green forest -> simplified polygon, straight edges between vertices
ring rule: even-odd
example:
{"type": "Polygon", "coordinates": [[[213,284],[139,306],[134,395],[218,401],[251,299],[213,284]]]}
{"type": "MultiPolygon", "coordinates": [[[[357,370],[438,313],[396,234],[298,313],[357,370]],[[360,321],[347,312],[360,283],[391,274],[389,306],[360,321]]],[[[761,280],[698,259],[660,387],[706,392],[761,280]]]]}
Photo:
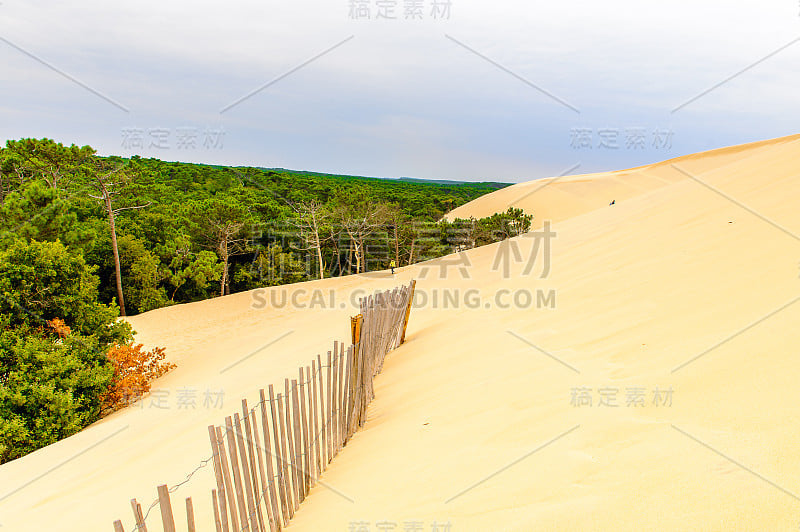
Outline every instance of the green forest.
{"type": "Polygon", "coordinates": [[[131,327],[117,317],[256,288],[385,269],[393,260],[398,267],[518,235],[530,229],[531,217],[516,209],[479,220],[442,221],[443,215],[459,205],[508,185],[499,182],[463,183],[369,178],[262,168],[217,166],[146,159],[98,156],[91,147],[67,146],[48,139],[20,139],[0,148],[0,464],[74,433],[120,404],[120,384],[130,381],[126,364],[137,361],[150,378],[169,368],[157,365],[164,351],[152,352],[149,359],[134,346],[131,327]]]}

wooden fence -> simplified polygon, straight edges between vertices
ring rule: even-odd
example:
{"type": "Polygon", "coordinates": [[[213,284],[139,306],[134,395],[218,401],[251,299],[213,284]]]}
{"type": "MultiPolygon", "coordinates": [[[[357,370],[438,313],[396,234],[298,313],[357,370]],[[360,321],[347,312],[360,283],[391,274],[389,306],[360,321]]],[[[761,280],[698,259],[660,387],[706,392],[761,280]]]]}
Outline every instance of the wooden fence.
{"type": "MultiPolygon", "coordinates": [[[[242,399],[241,411],[225,418],[223,426],[208,426],[216,486],[210,495],[217,532],[254,532],[279,531],[288,524],[312,487],[316,485],[330,462],[365,422],[367,407],[374,397],[373,379],[381,371],[386,354],[404,342],[416,281],[408,285],[361,299],[359,315],[351,319],[351,342],[348,347],[336,341],[324,360],[320,355],[298,370],[297,378],[285,379],[283,389],[276,392],[272,384],[260,392],[260,401],[252,408],[242,399]]],[[[169,489],[163,484],[157,490],[164,532],[176,531],[169,489]]],[[[133,530],[146,532],[147,528],[140,504],[133,498],[131,504],[136,525],[133,530]]],[[[194,507],[190,497],[185,500],[188,531],[195,531],[194,507]]],[[[114,522],[115,532],[125,532],[120,520],[114,522]]]]}

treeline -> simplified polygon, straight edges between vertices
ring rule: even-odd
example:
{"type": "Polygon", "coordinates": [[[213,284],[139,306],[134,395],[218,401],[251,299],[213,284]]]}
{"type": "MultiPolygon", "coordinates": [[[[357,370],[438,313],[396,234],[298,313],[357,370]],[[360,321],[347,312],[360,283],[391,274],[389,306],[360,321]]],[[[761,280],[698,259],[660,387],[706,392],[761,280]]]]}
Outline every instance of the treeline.
{"type": "Polygon", "coordinates": [[[147,382],[170,368],[162,362],[163,349],[147,353],[132,344],[132,330],[118,316],[255,288],[386,268],[391,260],[402,266],[527,232],[531,218],[516,210],[481,220],[440,221],[446,212],[481,195],[505,186],[498,183],[448,183],[362,178],[258,168],[238,168],[166,162],[155,159],[99,157],[91,147],[65,146],[48,139],[9,141],[0,151],[0,462],[7,461],[74,433],[147,389],[147,382]]]}
{"type": "MultiPolygon", "coordinates": [[[[362,178],[255,168],[237,168],[166,162],[155,159],[98,158],[90,147],[66,147],[49,140],[10,141],[0,153],[0,223],[7,233],[0,245],[6,246],[9,238],[62,242],[70,251],[81,254],[98,278],[98,301],[119,306],[124,314],[134,314],[176,303],[189,302],[260,287],[387,268],[390,259],[401,265],[444,255],[463,245],[459,232],[466,221],[453,224],[438,221],[451,209],[505,185],[496,183],[439,184],[426,182],[362,178]]],[[[477,245],[508,236],[502,220],[494,218],[474,223],[487,227],[477,245]]]]}

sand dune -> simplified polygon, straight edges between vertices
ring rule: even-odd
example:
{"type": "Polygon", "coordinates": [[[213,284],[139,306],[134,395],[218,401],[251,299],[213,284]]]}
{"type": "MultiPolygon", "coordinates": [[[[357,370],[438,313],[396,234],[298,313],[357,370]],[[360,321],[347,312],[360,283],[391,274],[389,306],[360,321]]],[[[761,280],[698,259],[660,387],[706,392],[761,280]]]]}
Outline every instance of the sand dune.
{"type": "Polygon", "coordinates": [[[445,218],[452,220],[456,218],[484,217],[506,210],[510,207],[521,208],[534,216],[533,227],[540,228],[544,220],[561,221],[608,205],[613,201],[622,201],[685,179],[686,175],[672,166],[677,165],[686,172],[696,174],[724,167],[729,164],[739,164],[748,158],[771,152],[798,139],[800,134],[777,139],[734,146],[684,156],[653,164],[626,170],[588,174],[546,178],[517,184],[481,197],[451,211],[445,218]]]}
{"type": "MultiPolygon", "coordinates": [[[[466,252],[466,276],[452,256],[402,269],[395,278],[380,274],[331,279],[271,290],[297,295],[296,307],[308,303],[312,289],[336,293],[334,308],[256,308],[262,294],[247,293],[155,311],[131,319],[143,343],[165,346],[179,367],[155,385],[171,391],[172,408],[128,408],[71,437],[0,468],[0,504],[1,530],[110,530],[113,518],[131,524],[128,500],[152,501],[157,483],[177,484],[210,454],[204,428],[235,410],[242,396],[254,401],[259,388],[294,375],[298,365],[347,335],[353,297],[417,278],[421,305],[413,311],[407,342],[387,357],[365,428],[352,439],[296,514],[290,530],[348,530],[352,523],[395,523],[400,531],[414,520],[430,531],[434,523],[451,523],[451,530],[788,530],[800,525],[800,405],[796,401],[800,307],[800,215],[795,197],[800,187],[800,135],[694,155],[626,171],[561,178],[520,200],[542,184],[543,180],[504,189],[460,208],[452,216],[486,215],[514,202],[534,211],[538,225],[550,218],[554,232],[550,271],[544,279],[541,250],[530,273],[512,251],[527,260],[534,250],[535,234],[466,252]],[[514,295],[549,294],[555,292],[555,305],[507,306],[514,295]],[[197,408],[179,410],[174,403],[179,389],[197,390],[197,408]],[[224,390],[223,409],[202,407],[205,389],[224,390]],[[602,388],[619,406],[598,406],[602,388]],[[592,398],[592,406],[572,406],[572,396],[592,398]],[[626,401],[643,393],[643,406],[626,406],[626,401]],[[507,273],[497,255],[509,258],[507,273]],[[673,390],[669,406],[663,392],[673,390]]],[[[199,521],[208,523],[213,472],[202,467],[173,497],[193,496],[199,521]]]]}

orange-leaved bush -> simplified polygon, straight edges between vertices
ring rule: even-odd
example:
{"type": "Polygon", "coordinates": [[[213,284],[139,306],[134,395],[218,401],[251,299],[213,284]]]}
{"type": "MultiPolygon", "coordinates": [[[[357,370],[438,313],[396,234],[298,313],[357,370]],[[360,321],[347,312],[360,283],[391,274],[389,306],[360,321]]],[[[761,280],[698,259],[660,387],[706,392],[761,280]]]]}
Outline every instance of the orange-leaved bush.
{"type": "Polygon", "coordinates": [[[113,345],[106,354],[112,364],[114,372],[111,386],[103,397],[103,408],[106,412],[115,410],[131,403],[149,391],[151,382],[176,367],[175,364],[164,362],[165,354],[165,349],[157,347],[147,352],[142,344],[128,344],[126,345],[113,345]]]}
{"type": "Polygon", "coordinates": [[[65,323],[63,319],[56,317],[51,320],[47,320],[46,324],[62,339],[71,334],[71,328],[65,323]]]}

